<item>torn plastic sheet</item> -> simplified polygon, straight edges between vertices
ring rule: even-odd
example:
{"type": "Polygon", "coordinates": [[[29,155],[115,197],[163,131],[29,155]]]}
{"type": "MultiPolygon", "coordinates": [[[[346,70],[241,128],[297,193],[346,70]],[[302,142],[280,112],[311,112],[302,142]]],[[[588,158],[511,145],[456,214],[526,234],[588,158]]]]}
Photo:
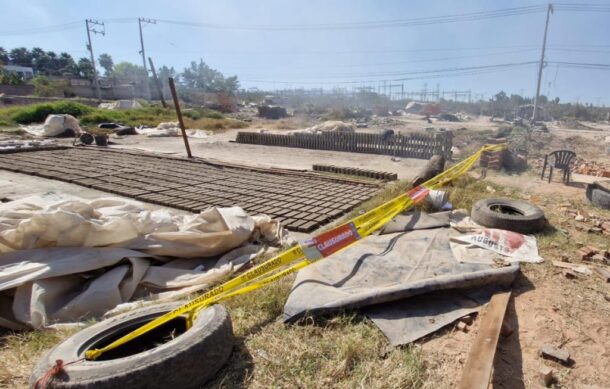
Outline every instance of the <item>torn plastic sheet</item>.
{"type": "Polygon", "coordinates": [[[387,303],[375,305],[363,308],[362,312],[369,317],[386,336],[392,346],[397,346],[410,343],[444,327],[465,316],[479,311],[481,306],[489,302],[493,294],[505,288],[488,285],[488,286],[465,289],[459,289],[443,290],[387,303]]]}

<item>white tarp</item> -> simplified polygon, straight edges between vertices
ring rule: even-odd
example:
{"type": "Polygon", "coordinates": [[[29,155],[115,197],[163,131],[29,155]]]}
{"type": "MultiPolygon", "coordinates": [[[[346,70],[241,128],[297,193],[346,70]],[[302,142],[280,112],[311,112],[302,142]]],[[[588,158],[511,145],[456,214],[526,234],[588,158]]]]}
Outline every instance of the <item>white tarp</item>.
{"type": "Polygon", "coordinates": [[[142,108],[141,104],[135,100],[118,100],[113,102],[99,103],[98,108],[111,110],[120,109],[133,109],[142,108]]]}
{"type": "MultiPolygon", "coordinates": [[[[138,134],[145,135],[148,137],[174,137],[181,136],[181,130],[178,122],[164,122],[153,128],[147,128],[141,127],[137,128],[138,134]]],[[[205,139],[212,135],[212,132],[204,130],[198,129],[186,129],[186,133],[188,137],[205,139]]]]}
{"type": "Polygon", "coordinates": [[[284,132],[289,134],[304,133],[318,134],[330,132],[338,132],[351,133],[355,132],[355,125],[351,123],[348,123],[340,121],[326,121],[311,127],[304,129],[288,131],[284,132]]]}
{"type": "Polygon", "coordinates": [[[265,216],[251,217],[240,208],[211,208],[196,215],[180,215],[168,210],[151,209],[139,202],[118,198],[106,198],[87,200],[50,193],[0,205],[0,327],[21,328],[24,324],[38,329],[58,322],[80,321],[88,317],[99,316],[121,304],[137,298],[156,300],[178,297],[207,287],[225,277],[249,261],[261,251],[262,247],[246,243],[250,240],[276,243],[284,238],[279,224],[265,216]]]}
{"type": "Polygon", "coordinates": [[[64,114],[59,115],[48,115],[43,125],[37,125],[21,126],[22,130],[32,135],[42,137],[52,137],[57,136],[63,133],[68,129],[72,130],[77,134],[81,133],[82,129],[80,128],[78,119],[70,115],[64,114]]]}

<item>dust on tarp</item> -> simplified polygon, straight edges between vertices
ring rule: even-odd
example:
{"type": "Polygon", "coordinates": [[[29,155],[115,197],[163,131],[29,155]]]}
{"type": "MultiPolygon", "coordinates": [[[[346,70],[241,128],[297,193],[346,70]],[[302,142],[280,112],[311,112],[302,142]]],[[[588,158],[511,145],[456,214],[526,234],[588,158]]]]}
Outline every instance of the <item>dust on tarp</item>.
{"type": "MultiPolygon", "coordinates": [[[[450,245],[451,238],[461,234],[450,226],[451,221],[463,218],[463,213],[458,211],[427,215],[417,210],[398,216],[378,235],[372,235],[325,260],[303,269],[298,273],[284,309],[284,320],[292,321],[307,315],[325,315],[355,308],[362,309],[395,345],[408,343],[433,332],[468,313],[478,310],[498,288],[509,288],[519,271],[519,263],[461,263],[455,258],[450,245]],[[454,298],[443,298],[450,295],[454,298]]],[[[495,256],[494,252],[481,248],[473,248],[485,252],[479,255],[495,256]]]]}
{"type": "Polygon", "coordinates": [[[88,200],[53,193],[19,200],[0,205],[0,325],[8,328],[41,327],[99,316],[123,303],[140,298],[159,300],[179,297],[205,288],[231,274],[262,251],[263,245],[248,244],[253,241],[279,245],[286,237],[278,222],[263,215],[252,217],[240,208],[210,208],[198,214],[179,214],[165,209],[154,209],[135,201],[118,198],[104,198],[88,200]]]}

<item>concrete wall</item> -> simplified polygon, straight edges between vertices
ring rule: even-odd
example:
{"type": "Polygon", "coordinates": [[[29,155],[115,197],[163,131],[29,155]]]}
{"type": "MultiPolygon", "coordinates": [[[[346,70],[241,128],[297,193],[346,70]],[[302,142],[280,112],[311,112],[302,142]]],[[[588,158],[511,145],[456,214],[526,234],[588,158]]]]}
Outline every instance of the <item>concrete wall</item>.
{"type": "MultiPolygon", "coordinates": [[[[119,86],[103,87],[100,88],[100,94],[102,99],[109,100],[140,98],[146,98],[145,92],[142,88],[120,85],[119,86]]],[[[92,98],[97,98],[96,89],[93,85],[72,85],[70,88],[75,95],[79,97],[92,98]]],[[[150,91],[154,99],[157,94],[152,91],[150,91]]]]}
{"type": "Polygon", "coordinates": [[[22,96],[32,95],[34,92],[34,85],[0,85],[0,92],[7,95],[22,96]]]}

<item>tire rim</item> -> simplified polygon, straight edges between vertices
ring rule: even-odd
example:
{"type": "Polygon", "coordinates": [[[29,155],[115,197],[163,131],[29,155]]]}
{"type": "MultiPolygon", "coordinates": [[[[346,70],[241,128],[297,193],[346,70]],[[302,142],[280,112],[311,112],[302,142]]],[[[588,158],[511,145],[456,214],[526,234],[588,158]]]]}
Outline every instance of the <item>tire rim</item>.
{"type": "MultiPolygon", "coordinates": [[[[186,318],[183,316],[179,316],[123,345],[108,351],[103,354],[93,362],[100,362],[124,358],[157,348],[177,338],[187,331],[186,318]]],[[[128,322],[120,323],[102,332],[96,334],[83,343],[77,353],[83,356],[85,352],[91,349],[100,349],[145,324],[167,312],[162,312],[141,317],[128,322]]]]}

